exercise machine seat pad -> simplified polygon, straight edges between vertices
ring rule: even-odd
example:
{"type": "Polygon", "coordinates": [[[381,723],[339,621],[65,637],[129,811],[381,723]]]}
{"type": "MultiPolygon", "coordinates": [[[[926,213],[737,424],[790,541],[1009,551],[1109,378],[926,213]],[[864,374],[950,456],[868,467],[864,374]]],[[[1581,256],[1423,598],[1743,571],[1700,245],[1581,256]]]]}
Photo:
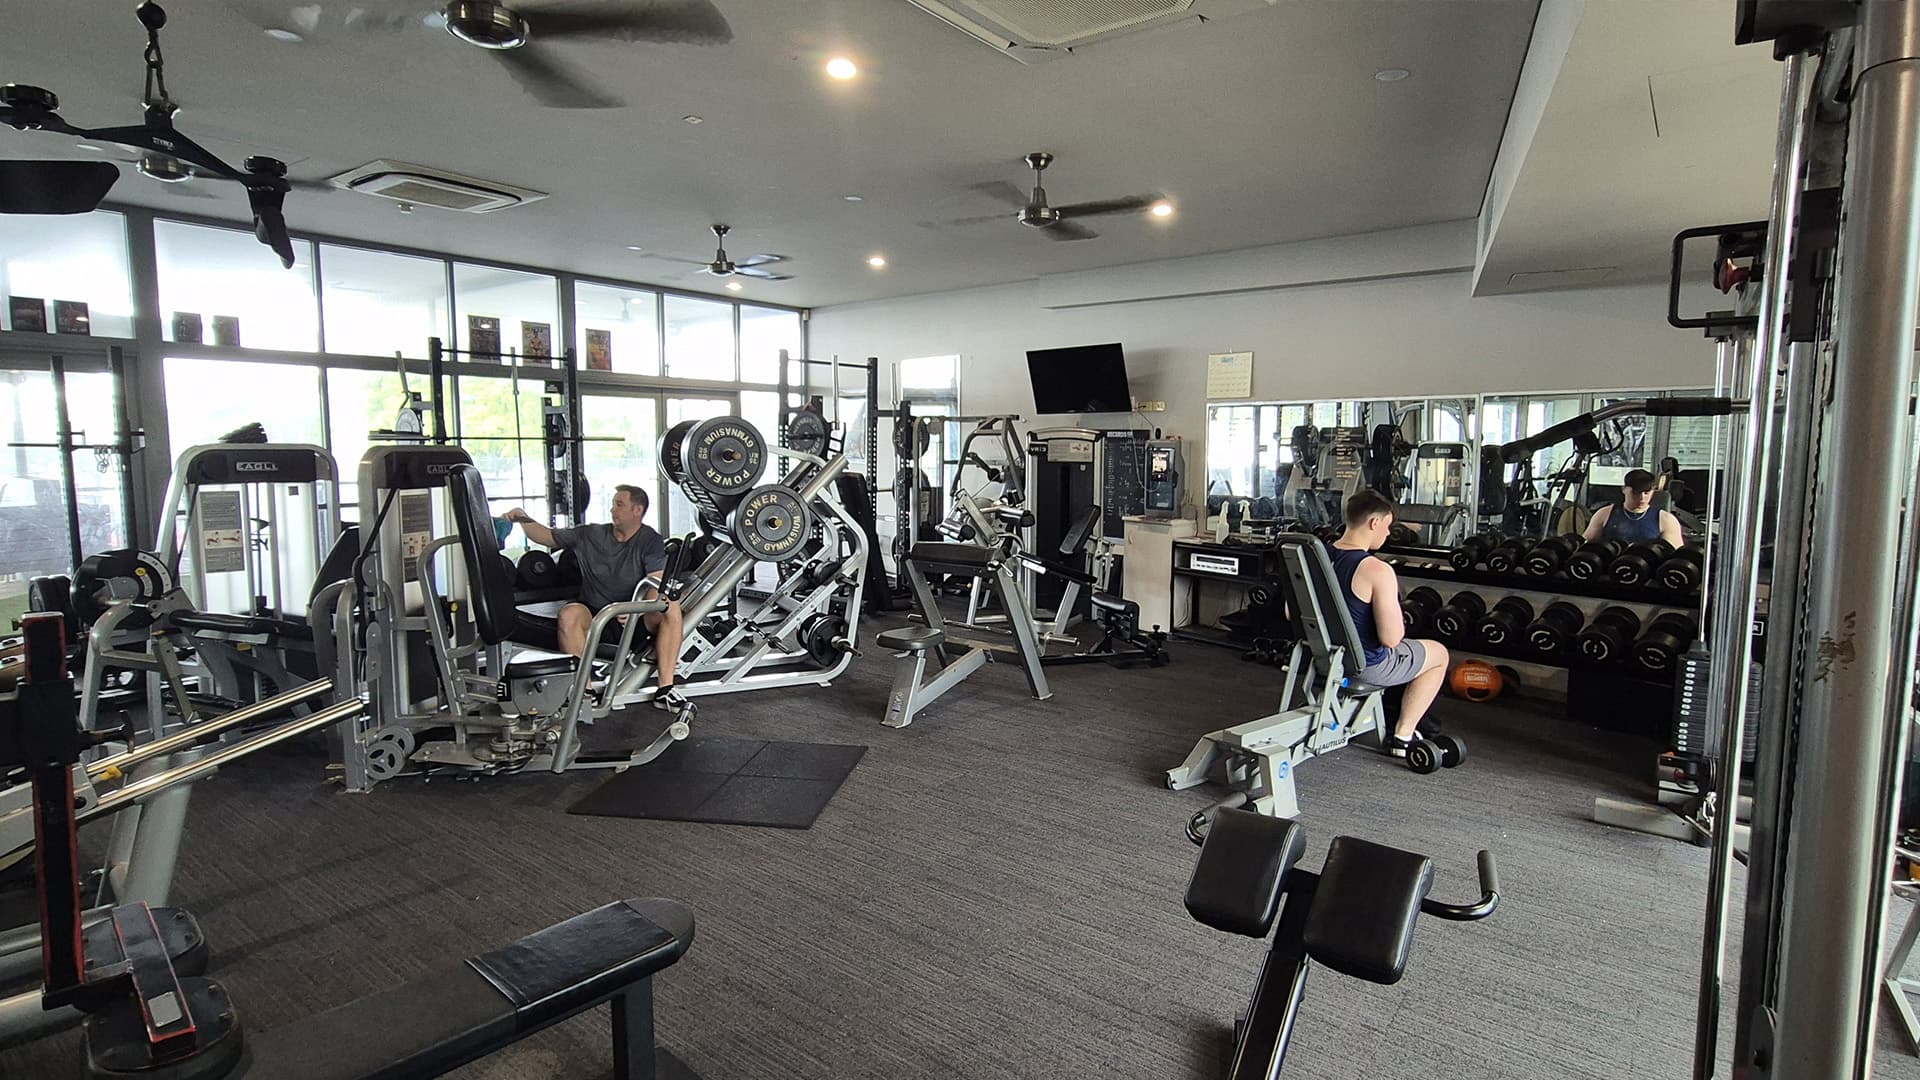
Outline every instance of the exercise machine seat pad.
{"type": "Polygon", "coordinates": [[[944,643],[944,634],[942,630],[921,626],[911,626],[886,630],[876,636],[875,641],[880,648],[894,650],[920,651],[940,646],[944,643]]]}
{"type": "Polygon", "coordinates": [[[1138,606],[1136,602],[1108,593],[1095,593],[1090,596],[1090,602],[1093,608],[1100,609],[1114,614],[1125,615],[1130,613],[1137,614],[1138,606]]]}
{"type": "Polygon", "coordinates": [[[530,649],[514,653],[509,659],[506,666],[506,677],[512,679],[531,678],[572,673],[578,669],[579,659],[569,654],[530,649]]]}
{"type": "Polygon", "coordinates": [[[1276,818],[1241,809],[1219,809],[1206,835],[1185,899],[1186,908],[1197,921],[1216,929],[1255,938],[1265,938],[1277,914],[1287,873],[1304,853],[1305,831],[1292,819],[1276,818]]]}
{"type": "MultiPolygon", "coordinates": [[[[552,652],[559,652],[558,613],[572,600],[550,600],[519,604],[516,616],[516,628],[511,639],[514,643],[552,652]]],[[[602,638],[596,654],[598,659],[613,660],[618,656],[618,627],[616,623],[612,631],[602,638]]],[[[651,637],[642,621],[634,625],[632,652],[639,653],[650,647],[651,637]]]]}
{"type": "Polygon", "coordinates": [[[394,989],[381,991],[249,1039],[248,1080],[388,1080],[439,1075],[512,1044],[527,1035],[591,1008],[676,962],[693,942],[694,922],[691,911],[671,899],[636,899],[610,904],[542,930],[508,946],[431,973],[394,989]]]}
{"type": "Polygon", "coordinates": [[[344,527],[317,571],[313,588],[308,597],[309,606],[317,597],[320,592],[333,583],[351,579],[353,572],[353,565],[358,556],[361,536],[358,524],[344,527]]]}
{"type": "Polygon", "coordinates": [[[959,542],[922,541],[912,545],[907,559],[923,569],[933,569],[938,572],[984,574],[992,560],[992,551],[984,545],[959,542]]]}
{"type": "Polygon", "coordinates": [[[1349,976],[1380,984],[1394,984],[1404,973],[1421,904],[1433,884],[1434,872],[1432,858],[1348,836],[1336,837],[1330,846],[1303,934],[1303,942],[1311,959],[1349,976]]]}
{"type": "Polygon", "coordinates": [[[480,637],[490,645],[509,639],[516,627],[517,617],[514,601],[514,583],[506,572],[479,468],[469,464],[457,464],[448,471],[448,487],[463,560],[467,573],[473,618],[480,637]]]}

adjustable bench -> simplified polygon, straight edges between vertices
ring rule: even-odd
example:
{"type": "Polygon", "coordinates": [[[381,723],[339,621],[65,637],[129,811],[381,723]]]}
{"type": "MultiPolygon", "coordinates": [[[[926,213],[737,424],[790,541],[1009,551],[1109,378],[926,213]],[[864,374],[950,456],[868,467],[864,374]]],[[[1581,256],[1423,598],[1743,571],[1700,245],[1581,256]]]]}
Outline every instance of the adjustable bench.
{"type": "Polygon", "coordinates": [[[1313,961],[1355,978],[1388,986],[1399,981],[1407,968],[1417,917],[1422,913],[1453,921],[1482,920],[1494,911],[1499,900],[1497,874],[1491,852],[1479,852],[1481,899],[1470,905],[1447,905],[1427,898],[1435,876],[1431,858],[1348,836],[1336,837],[1318,874],[1296,866],[1305,849],[1305,831],[1297,822],[1226,806],[1213,808],[1210,828],[1203,819],[1189,825],[1188,834],[1203,846],[1184,901],[1194,919],[1221,931],[1262,939],[1280,922],[1247,1011],[1238,1027],[1229,1080],[1271,1080],[1279,1076],[1303,995],[1306,974],[1313,961]]]}
{"type": "Polygon", "coordinates": [[[1294,640],[1285,672],[1279,710],[1265,717],[1204,735],[1183,763],[1167,772],[1167,785],[1177,791],[1205,783],[1218,765],[1230,787],[1246,793],[1254,811],[1289,819],[1300,813],[1293,772],[1297,765],[1312,757],[1341,748],[1354,739],[1383,732],[1384,714],[1379,687],[1359,683],[1352,677],[1363,665],[1364,653],[1322,541],[1305,533],[1287,533],[1276,538],[1285,572],[1280,580],[1294,640]]]}
{"type": "Polygon", "coordinates": [[[606,1002],[612,1002],[614,1074],[619,1080],[694,1078],[692,1070],[655,1043],[651,976],[680,959],[694,938],[692,911],[669,899],[634,899],[606,905],[528,936],[515,943],[258,1036],[249,1036],[249,1055],[240,1076],[262,1080],[384,1080],[437,1076],[507,1047],[533,1033],[606,1002]]]}

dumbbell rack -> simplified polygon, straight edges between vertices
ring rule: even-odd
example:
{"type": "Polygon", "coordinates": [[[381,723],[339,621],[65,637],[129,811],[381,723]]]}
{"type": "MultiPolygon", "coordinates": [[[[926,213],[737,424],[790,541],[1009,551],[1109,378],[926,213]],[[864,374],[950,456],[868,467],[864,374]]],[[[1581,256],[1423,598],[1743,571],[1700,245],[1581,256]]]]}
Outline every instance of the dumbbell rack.
{"type": "MultiPolygon", "coordinates": [[[[1456,591],[1479,590],[1490,608],[1505,594],[1518,594],[1532,601],[1536,612],[1561,599],[1580,607],[1589,623],[1600,606],[1616,604],[1636,609],[1645,627],[1666,610],[1697,614],[1700,601],[1698,594],[1656,587],[1622,585],[1610,580],[1577,581],[1564,575],[1540,576],[1517,572],[1498,573],[1479,568],[1459,570],[1447,561],[1451,549],[1424,547],[1388,547],[1378,552],[1403,581],[1403,592],[1417,584],[1433,584],[1447,602],[1456,591]]],[[[1596,665],[1571,649],[1555,654],[1543,653],[1521,644],[1495,645],[1472,634],[1447,643],[1454,654],[1525,666],[1519,670],[1529,690],[1538,691],[1559,682],[1558,672],[1579,668],[1609,671],[1624,670],[1614,661],[1596,665]]],[[[1673,673],[1626,667],[1635,677],[1671,686],[1673,673]]]]}

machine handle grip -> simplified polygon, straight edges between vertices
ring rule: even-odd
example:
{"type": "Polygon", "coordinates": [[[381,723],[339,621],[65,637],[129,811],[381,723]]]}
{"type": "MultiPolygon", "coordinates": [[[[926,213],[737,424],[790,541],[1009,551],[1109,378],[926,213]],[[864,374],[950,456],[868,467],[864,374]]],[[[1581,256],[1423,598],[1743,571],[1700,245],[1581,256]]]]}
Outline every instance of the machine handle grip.
{"type": "Polygon", "coordinates": [[[1482,896],[1477,902],[1466,905],[1447,904],[1428,898],[1421,901],[1421,909],[1426,914],[1452,921],[1473,921],[1485,918],[1493,913],[1499,901],[1499,888],[1497,868],[1493,852],[1486,850],[1478,852],[1478,870],[1482,896]]]}

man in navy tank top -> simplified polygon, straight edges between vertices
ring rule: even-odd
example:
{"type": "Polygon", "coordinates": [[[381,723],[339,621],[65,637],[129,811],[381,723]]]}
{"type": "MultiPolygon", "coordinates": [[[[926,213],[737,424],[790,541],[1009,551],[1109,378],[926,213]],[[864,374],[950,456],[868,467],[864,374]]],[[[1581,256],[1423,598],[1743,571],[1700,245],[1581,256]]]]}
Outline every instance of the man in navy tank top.
{"type": "Polygon", "coordinates": [[[1676,551],[1686,546],[1683,532],[1677,517],[1668,511],[1653,509],[1651,503],[1657,480],[1651,473],[1639,468],[1627,472],[1622,483],[1622,498],[1620,504],[1603,507],[1594,514],[1583,534],[1585,540],[1620,540],[1630,545],[1663,540],[1676,551]]]}
{"type": "Polygon", "coordinates": [[[1436,640],[1406,638],[1395,570],[1370,554],[1386,543],[1394,517],[1392,502],[1375,490],[1363,488],[1345,503],[1345,533],[1328,545],[1330,559],[1365,654],[1363,668],[1354,676],[1358,681],[1377,686],[1406,686],[1395,731],[1386,739],[1389,752],[1402,758],[1445,680],[1448,666],[1448,650],[1436,640]]]}

